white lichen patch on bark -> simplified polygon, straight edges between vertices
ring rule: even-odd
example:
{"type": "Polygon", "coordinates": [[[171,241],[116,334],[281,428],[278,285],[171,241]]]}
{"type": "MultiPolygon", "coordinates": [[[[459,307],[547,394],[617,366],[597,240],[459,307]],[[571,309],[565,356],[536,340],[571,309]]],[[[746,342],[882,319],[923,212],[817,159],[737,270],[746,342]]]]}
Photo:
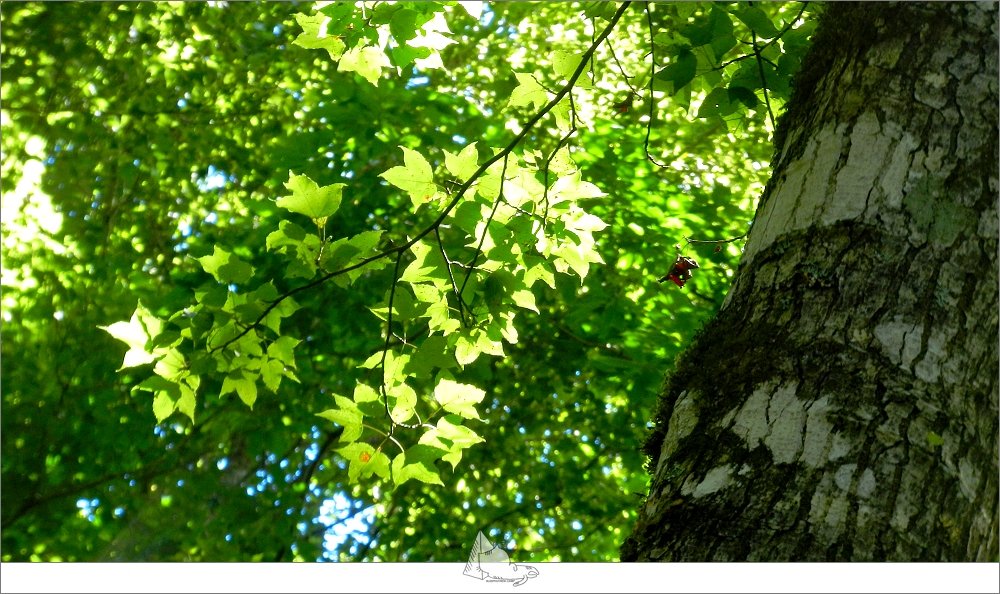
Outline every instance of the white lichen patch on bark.
{"type": "Polygon", "coordinates": [[[922,327],[897,315],[890,320],[882,322],[875,327],[874,334],[886,357],[895,364],[908,369],[914,360],[919,354],[921,349],[922,327]]]}
{"type": "Polygon", "coordinates": [[[869,111],[862,114],[855,123],[850,139],[850,150],[846,164],[839,171],[836,178],[836,189],[832,200],[826,200],[826,207],[821,218],[821,224],[829,225],[838,221],[856,219],[864,212],[868,203],[869,193],[873,188],[885,162],[892,153],[893,138],[883,132],[875,113],[869,111]]]}
{"type": "Polygon", "coordinates": [[[848,493],[843,490],[835,490],[831,482],[831,477],[828,473],[814,492],[810,502],[809,521],[813,526],[812,532],[825,541],[833,541],[842,533],[846,525],[846,520],[849,509],[848,493]]]}
{"type": "Polygon", "coordinates": [[[877,485],[875,476],[873,470],[870,468],[866,468],[859,478],[856,491],[858,496],[862,498],[870,498],[875,491],[877,485]]]}
{"type": "Polygon", "coordinates": [[[766,415],[773,385],[765,384],[754,391],[736,414],[732,431],[744,440],[751,450],[758,446],[769,430],[766,415]]]}
{"type": "Polygon", "coordinates": [[[840,489],[845,491],[849,490],[857,465],[852,463],[853,464],[844,464],[837,469],[834,475],[834,482],[840,489]]]}
{"type": "Polygon", "coordinates": [[[833,426],[828,419],[828,414],[832,409],[829,396],[824,395],[810,405],[807,412],[805,434],[802,453],[799,460],[811,468],[816,468],[825,463],[833,426]]]}
{"type": "Polygon", "coordinates": [[[803,401],[796,397],[797,384],[792,384],[778,389],[772,397],[768,413],[770,425],[770,433],[765,437],[764,442],[770,450],[776,464],[788,464],[793,462],[797,459],[802,448],[806,415],[803,401]]]}
{"type": "Polygon", "coordinates": [[[797,160],[785,169],[786,179],[767,200],[755,220],[756,229],[749,239],[743,255],[744,262],[748,262],[756,253],[772,244],[779,235],[806,228],[815,224],[815,215],[828,201],[828,183],[843,150],[847,126],[843,124],[824,128],[812,137],[804,152],[810,157],[797,160]]]}
{"type": "Polygon", "coordinates": [[[763,443],[771,453],[775,464],[788,464],[796,461],[802,451],[807,416],[804,403],[796,396],[797,382],[775,387],[771,384],[764,384],[755,390],[735,415],[732,431],[742,438],[751,450],[763,443]]]}
{"type": "Polygon", "coordinates": [[[696,401],[695,394],[685,390],[679,395],[668,424],[668,430],[662,444],[657,469],[657,476],[666,466],[666,462],[676,450],[680,440],[689,435],[697,425],[699,416],[698,408],[696,401]]]}
{"type": "Polygon", "coordinates": [[[686,482],[681,491],[683,495],[690,495],[697,499],[704,497],[717,492],[734,483],[732,477],[734,468],[732,464],[727,464],[711,469],[698,485],[692,485],[692,482],[686,482]]]}
{"type": "Polygon", "coordinates": [[[962,458],[959,462],[959,475],[960,489],[963,495],[970,501],[974,501],[978,494],[980,483],[980,472],[972,462],[967,458],[962,458]]]}

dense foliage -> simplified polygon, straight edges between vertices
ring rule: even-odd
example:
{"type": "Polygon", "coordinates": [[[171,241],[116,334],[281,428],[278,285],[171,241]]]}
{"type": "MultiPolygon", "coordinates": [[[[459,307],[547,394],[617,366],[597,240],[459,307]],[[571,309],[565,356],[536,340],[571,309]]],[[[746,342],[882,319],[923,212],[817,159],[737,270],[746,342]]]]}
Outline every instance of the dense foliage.
{"type": "Polygon", "coordinates": [[[813,27],[813,7],[803,4],[381,2],[306,4],[304,3],[3,3],[3,267],[2,554],[4,560],[463,560],[477,531],[517,545],[522,560],[614,560],[648,483],[640,450],[664,371],[724,296],[770,157],[769,139],[813,27]],[[683,288],[659,282],[681,254],[701,264],[683,288]]]}

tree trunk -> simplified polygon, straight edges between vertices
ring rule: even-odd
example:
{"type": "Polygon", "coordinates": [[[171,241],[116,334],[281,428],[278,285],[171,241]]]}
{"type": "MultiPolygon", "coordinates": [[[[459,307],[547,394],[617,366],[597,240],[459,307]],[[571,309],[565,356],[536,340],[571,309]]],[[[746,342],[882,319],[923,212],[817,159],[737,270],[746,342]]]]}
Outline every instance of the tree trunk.
{"type": "Polygon", "coordinates": [[[780,128],[773,177],[759,205],[737,278],[717,318],[706,326],[665,384],[654,432],[647,444],[653,483],[632,535],[621,548],[623,561],[996,560],[998,555],[998,120],[997,5],[992,3],[901,3],[897,5],[830,3],[780,128]]]}

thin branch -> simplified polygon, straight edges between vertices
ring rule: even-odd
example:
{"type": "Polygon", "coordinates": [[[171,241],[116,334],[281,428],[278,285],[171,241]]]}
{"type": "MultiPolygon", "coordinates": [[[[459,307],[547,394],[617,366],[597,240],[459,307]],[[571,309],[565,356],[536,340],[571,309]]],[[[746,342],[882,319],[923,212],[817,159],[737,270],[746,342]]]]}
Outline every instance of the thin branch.
{"type": "Polygon", "coordinates": [[[654,121],[654,113],[656,102],[654,95],[654,79],[656,64],[654,44],[653,39],[654,35],[652,19],[649,8],[649,1],[644,5],[647,21],[650,44],[650,61],[649,100],[648,118],[644,143],[644,151],[648,160],[659,168],[667,168],[667,165],[659,163],[649,152],[649,142],[651,133],[651,129],[654,121]]]}
{"type": "Polygon", "coordinates": [[[380,387],[385,407],[386,415],[390,422],[390,427],[388,435],[391,439],[392,432],[396,425],[400,425],[406,427],[410,427],[401,423],[397,423],[392,417],[389,407],[389,403],[385,377],[385,363],[390,347],[391,339],[393,335],[391,330],[392,322],[394,300],[399,270],[402,258],[404,252],[398,251],[396,257],[396,261],[390,291],[388,302],[388,306],[385,343],[383,348],[379,365],[380,373],[380,387]]]}
{"type": "MultiPolygon", "coordinates": [[[[804,1],[796,17],[788,22],[779,32],[776,36],[760,47],[759,50],[762,51],[782,38],[801,17],[808,6],[810,2],[804,1]]],[[[754,53],[742,55],[721,64],[712,69],[713,71],[720,70],[732,64],[754,56],[754,53]]]]}
{"type": "Polygon", "coordinates": [[[508,159],[505,155],[500,177],[500,184],[497,197],[494,202],[491,212],[483,228],[482,235],[472,258],[467,266],[465,274],[459,293],[460,299],[472,274],[475,270],[476,264],[480,255],[488,233],[489,227],[503,199],[504,188],[508,163],[508,159]]]}
{"type": "Polygon", "coordinates": [[[542,219],[542,227],[543,233],[546,229],[550,205],[549,200],[549,181],[550,166],[557,153],[567,144],[570,139],[577,131],[577,113],[572,93],[569,94],[571,119],[570,122],[570,128],[565,135],[561,137],[556,146],[546,159],[543,168],[543,195],[542,200],[544,205],[544,209],[542,219]]]}
{"type": "Polygon", "coordinates": [[[762,90],[765,103],[772,127],[772,131],[776,129],[776,124],[774,115],[770,103],[765,72],[763,66],[763,59],[760,52],[761,52],[757,45],[757,37],[755,32],[751,31],[755,56],[758,67],[759,74],[761,78],[762,90]]]}
{"type": "Polygon", "coordinates": [[[630,80],[636,77],[627,75],[614,50],[613,45],[609,39],[608,46],[611,55],[624,81],[629,88],[633,95],[638,96],[639,94],[638,90],[633,87],[630,80]]]}
{"type": "Polygon", "coordinates": [[[465,305],[461,293],[458,288],[452,269],[452,262],[448,257],[440,235],[440,229],[436,228],[434,232],[442,258],[445,264],[452,287],[454,293],[457,299],[457,306],[463,327],[468,325],[465,315],[465,305]]]}
{"type": "Polygon", "coordinates": [[[718,244],[731,243],[747,237],[749,231],[748,231],[738,236],[726,239],[718,240],[698,240],[685,237],[686,244],[718,244]]]}
{"type": "Polygon", "coordinates": [[[627,1],[622,3],[605,28],[583,55],[579,65],[559,92],[531,118],[526,122],[522,129],[503,149],[480,165],[462,185],[457,193],[431,224],[404,244],[388,249],[343,268],[329,272],[310,282],[285,292],[267,306],[253,324],[213,351],[223,349],[244,336],[252,329],[260,325],[267,315],[282,302],[296,294],[311,289],[324,283],[333,278],[361,268],[370,263],[395,254],[400,254],[436,229],[459,203],[470,188],[486,171],[492,165],[501,159],[506,158],[547,114],[569,93],[584,70],[600,44],[608,37],[632,2],[627,1]]]}

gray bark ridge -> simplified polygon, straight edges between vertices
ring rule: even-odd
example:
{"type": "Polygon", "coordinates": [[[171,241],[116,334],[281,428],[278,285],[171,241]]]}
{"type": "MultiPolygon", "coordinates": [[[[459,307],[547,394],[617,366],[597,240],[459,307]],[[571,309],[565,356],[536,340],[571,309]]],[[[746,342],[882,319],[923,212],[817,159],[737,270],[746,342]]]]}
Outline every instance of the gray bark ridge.
{"type": "Polygon", "coordinates": [[[830,4],[821,23],[776,138],[774,174],[759,204],[736,280],[717,318],[705,327],[666,381],[654,430],[645,449],[650,458],[651,488],[632,535],[621,548],[623,561],[998,560],[998,116],[997,4],[990,3],[830,4]]]}

